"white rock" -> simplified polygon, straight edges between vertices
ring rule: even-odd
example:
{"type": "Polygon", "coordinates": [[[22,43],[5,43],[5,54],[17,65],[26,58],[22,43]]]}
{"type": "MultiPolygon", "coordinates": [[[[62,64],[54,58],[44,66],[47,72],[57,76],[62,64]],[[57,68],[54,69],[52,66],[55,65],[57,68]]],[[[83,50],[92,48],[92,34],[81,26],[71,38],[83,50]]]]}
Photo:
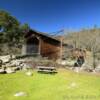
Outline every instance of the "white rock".
{"type": "Polygon", "coordinates": [[[17,97],[22,96],[26,96],[26,93],[24,92],[19,92],[13,95],[17,97]]]}
{"type": "Polygon", "coordinates": [[[28,76],[32,76],[34,74],[31,72],[26,72],[27,77],[28,76]]]}
{"type": "Polygon", "coordinates": [[[0,56],[0,58],[3,62],[4,63],[9,61],[11,57],[9,56],[11,55],[7,55],[5,56],[0,56]]]}
{"type": "Polygon", "coordinates": [[[11,69],[12,68],[7,68],[6,71],[8,74],[12,73],[16,72],[11,69]]]}
{"type": "Polygon", "coordinates": [[[4,69],[0,69],[0,73],[4,73],[5,72],[4,69]]]}

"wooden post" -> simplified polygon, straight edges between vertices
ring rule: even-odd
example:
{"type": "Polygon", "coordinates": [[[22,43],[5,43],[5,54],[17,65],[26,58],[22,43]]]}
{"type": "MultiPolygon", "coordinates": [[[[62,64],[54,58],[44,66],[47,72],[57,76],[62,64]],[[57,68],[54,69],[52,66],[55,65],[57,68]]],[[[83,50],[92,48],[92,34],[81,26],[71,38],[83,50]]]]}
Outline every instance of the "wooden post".
{"type": "Polygon", "coordinates": [[[60,39],[60,43],[61,41],[60,46],[61,50],[60,51],[60,60],[62,60],[63,52],[63,35],[65,34],[65,30],[63,29],[62,31],[63,33],[60,39]]]}
{"type": "Polygon", "coordinates": [[[41,55],[41,38],[39,37],[36,38],[39,40],[39,48],[38,46],[39,50],[38,48],[38,54],[41,55]]]}

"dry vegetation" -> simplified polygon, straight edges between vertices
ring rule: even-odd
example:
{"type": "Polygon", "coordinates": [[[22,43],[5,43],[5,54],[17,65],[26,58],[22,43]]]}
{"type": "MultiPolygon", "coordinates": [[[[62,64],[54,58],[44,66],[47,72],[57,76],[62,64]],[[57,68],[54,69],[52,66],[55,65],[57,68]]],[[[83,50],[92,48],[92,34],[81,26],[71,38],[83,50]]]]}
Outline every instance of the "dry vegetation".
{"type": "MultiPolygon", "coordinates": [[[[71,32],[67,34],[65,34],[64,42],[71,45],[75,48],[79,48],[84,49],[90,52],[92,56],[93,61],[92,64],[93,62],[93,67],[97,66],[96,65],[95,61],[96,62],[98,60],[100,60],[100,40],[99,42],[100,38],[100,29],[95,27],[96,28],[90,29],[84,29],[78,32],[71,32]]],[[[91,57],[90,58],[91,60],[91,57]]]]}

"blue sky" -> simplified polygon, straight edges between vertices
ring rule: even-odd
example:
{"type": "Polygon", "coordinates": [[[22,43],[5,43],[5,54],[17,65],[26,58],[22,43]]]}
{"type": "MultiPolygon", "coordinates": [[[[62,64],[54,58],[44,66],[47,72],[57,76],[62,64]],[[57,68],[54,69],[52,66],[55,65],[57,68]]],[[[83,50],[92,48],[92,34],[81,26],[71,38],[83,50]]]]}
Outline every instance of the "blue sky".
{"type": "Polygon", "coordinates": [[[100,27],[100,0],[0,0],[0,9],[6,10],[12,14],[14,16],[22,23],[27,23],[31,26],[30,27],[39,31],[46,32],[54,32],[64,28],[67,29],[74,30],[78,30],[84,28],[91,28],[95,25],[98,25],[96,26],[100,27]]]}

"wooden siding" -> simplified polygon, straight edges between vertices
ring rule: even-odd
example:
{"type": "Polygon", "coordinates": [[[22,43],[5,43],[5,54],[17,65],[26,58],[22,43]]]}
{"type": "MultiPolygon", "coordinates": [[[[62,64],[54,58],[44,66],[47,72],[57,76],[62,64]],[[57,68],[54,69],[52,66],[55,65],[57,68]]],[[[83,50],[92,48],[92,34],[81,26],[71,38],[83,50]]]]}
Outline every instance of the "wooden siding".
{"type": "Polygon", "coordinates": [[[29,41],[29,39],[33,38],[31,37],[36,38],[37,38],[39,42],[39,44],[37,44],[38,50],[37,50],[40,55],[44,57],[46,57],[50,59],[56,59],[60,57],[60,53],[61,47],[60,41],[55,39],[54,38],[44,34],[39,33],[35,31],[32,31],[32,30],[28,33],[27,34],[25,37],[27,41],[28,39],[29,42],[31,42],[31,40],[29,41]]]}
{"type": "Polygon", "coordinates": [[[52,44],[51,41],[48,42],[44,40],[42,40],[41,43],[41,54],[43,57],[47,57],[51,59],[55,59],[59,58],[60,53],[60,49],[59,45],[52,44]]]}

